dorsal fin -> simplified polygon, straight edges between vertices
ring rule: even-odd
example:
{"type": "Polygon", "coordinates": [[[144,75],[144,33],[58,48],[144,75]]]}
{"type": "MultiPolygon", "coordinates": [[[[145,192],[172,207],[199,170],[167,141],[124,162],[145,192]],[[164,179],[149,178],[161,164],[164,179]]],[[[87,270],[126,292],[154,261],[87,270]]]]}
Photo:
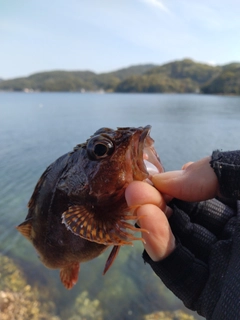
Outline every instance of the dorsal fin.
{"type": "Polygon", "coordinates": [[[32,224],[32,218],[26,220],[15,228],[25,237],[29,240],[31,240],[31,236],[32,224]]]}

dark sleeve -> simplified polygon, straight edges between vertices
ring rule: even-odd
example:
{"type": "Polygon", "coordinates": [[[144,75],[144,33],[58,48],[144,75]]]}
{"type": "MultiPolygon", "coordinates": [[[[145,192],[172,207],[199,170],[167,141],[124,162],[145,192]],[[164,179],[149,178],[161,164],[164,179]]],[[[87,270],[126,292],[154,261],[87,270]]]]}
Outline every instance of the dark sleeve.
{"type": "Polygon", "coordinates": [[[218,178],[219,183],[220,187],[220,192],[224,197],[234,199],[240,199],[240,150],[236,151],[222,152],[218,150],[213,152],[212,157],[210,164],[214,170],[218,178]]]}
{"type": "Polygon", "coordinates": [[[208,266],[204,263],[196,258],[192,253],[179,242],[177,245],[175,250],[165,259],[159,262],[154,262],[148,255],[146,251],[144,251],[143,256],[144,261],[148,263],[152,268],[156,275],[160,277],[163,282],[176,296],[182,300],[186,307],[193,310],[197,310],[202,315],[201,310],[198,310],[196,303],[207,281],[208,275],[208,266]]]}
{"type": "MultiPolygon", "coordinates": [[[[235,302],[228,298],[221,300],[224,295],[229,296],[233,289],[229,290],[229,294],[225,288],[230,283],[232,278],[228,279],[232,271],[230,268],[232,260],[236,259],[237,263],[234,268],[240,267],[240,248],[236,251],[232,251],[233,243],[240,242],[240,226],[237,222],[239,219],[236,211],[217,200],[211,200],[198,203],[188,203],[177,200],[172,201],[171,206],[173,210],[173,214],[169,221],[174,234],[177,240],[177,247],[165,260],[154,262],[144,250],[143,257],[145,262],[149,263],[154,271],[171,291],[182,300],[189,309],[195,310],[201,315],[209,319],[223,320],[237,319],[240,313],[239,294],[236,293],[235,302]],[[238,237],[235,242],[236,233],[238,237]],[[221,310],[218,314],[216,310],[221,310]],[[227,315],[231,314],[231,318],[227,315]]],[[[237,274],[240,286],[240,270],[237,274]]],[[[240,287],[236,287],[238,291],[240,287]]],[[[233,285],[235,285],[236,278],[233,285]]]]}

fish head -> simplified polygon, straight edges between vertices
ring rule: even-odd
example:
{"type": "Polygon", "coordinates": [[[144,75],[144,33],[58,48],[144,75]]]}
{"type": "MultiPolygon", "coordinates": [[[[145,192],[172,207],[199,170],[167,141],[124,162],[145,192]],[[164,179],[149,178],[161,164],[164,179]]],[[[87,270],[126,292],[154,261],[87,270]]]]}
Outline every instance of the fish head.
{"type": "Polygon", "coordinates": [[[140,240],[127,231],[140,231],[127,222],[129,220],[136,220],[136,215],[132,213],[125,200],[125,190],[130,183],[135,180],[150,182],[151,175],[165,171],[154,147],[154,141],[150,136],[150,126],[136,128],[128,127],[115,129],[103,128],[96,131],[85,143],[80,145],[75,148],[75,159],[79,161],[79,171],[75,169],[77,163],[69,173],[63,185],[67,187],[70,206],[62,215],[62,223],[72,232],[76,235],[93,242],[106,245],[119,245],[132,244],[132,240],[140,240]],[[74,181],[79,181],[79,177],[81,177],[82,184],[75,184],[74,181]]]}
{"type": "Polygon", "coordinates": [[[154,141],[150,136],[151,125],[149,126],[135,128],[131,127],[119,128],[115,130],[107,128],[102,128],[96,131],[94,135],[90,137],[86,143],[86,154],[89,160],[85,166],[85,173],[88,177],[90,194],[97,197],[99,201],[103,200],[105,196],[114,195],[120,197],[128,185],[135,180],[148,180],[151,175],[165,171],[164,170],[159,157],[154,147],[154,141]]]}

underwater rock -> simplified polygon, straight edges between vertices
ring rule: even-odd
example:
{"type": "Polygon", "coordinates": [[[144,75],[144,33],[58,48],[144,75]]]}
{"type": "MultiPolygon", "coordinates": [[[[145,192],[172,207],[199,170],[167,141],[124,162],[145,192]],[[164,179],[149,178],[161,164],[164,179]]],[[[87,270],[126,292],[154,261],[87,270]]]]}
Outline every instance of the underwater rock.
{"type": "Polygon", "coordinates": [[[132,308],[132,296],[136,302],[137,300],[138,302],[139,290],[133,278],[124,274],[125,275],[120,275],[119,269],[111,270],[111,276],[104,279],[104,283],[102,288],[100,292],[98,293],[97,298],[101,301],[104,312],[104,319],[112,319],[113,314],[117,315],[117,319],[125,319],[129,311],[131,312],[132,308]]]}
{"type": "Polygon", "coordinates": [[[14,263],[11,259],[6,256],[0,255],[0,290],[9,290],[13,292],[17,292],[26,286],[26,281],[22,272],[14,263]]]}
{"type": "Polygon", "coordinates": [[[151,314],[145,315],[143,319],[146,320],[195,320],[194,316],[187,314],[181,310],[177,310],[173,312],[165,311],[156,312],[151,314]]]}
{"type": "Polygon", "coordinates": [[[5,256],[0,255],[0,308],[1,320],[60,320],[60,318],[54,315],[55,313],[55,306],[53,302],[51,302],[45,292],[41,293],[39,289],[35,287],[30,286],[27,282],[25,278],[23,273],[18,266],[14,264],[13,260],[5,256]]]}
{"type": "Polygon", "coordinates": [[[41,303],[35,299],[34,295],[31,290],[32,290],[30,286],[26,286],[21,292],[16,292],[0,291],[0,306],[1,320],[42,320],[61,320],[56,316],[54,316],[43,310],[45,309],[41,303]]]}
{"type": "Polygon", "coordinates": [[[70,315],[63,315],[62,317],[63,319],[74,320],[103,320],[103,312],[100,305],[100,301],[96,299],[94,300],[90,300],[89,296],[87,291],[83,291],[76,299],[74,305],[70,315]]]}

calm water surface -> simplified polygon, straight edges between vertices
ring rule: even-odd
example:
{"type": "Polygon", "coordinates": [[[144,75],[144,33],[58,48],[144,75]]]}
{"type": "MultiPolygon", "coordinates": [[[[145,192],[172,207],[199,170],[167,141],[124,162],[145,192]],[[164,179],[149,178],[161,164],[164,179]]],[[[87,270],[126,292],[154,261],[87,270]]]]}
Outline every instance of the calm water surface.
{"type": "Polygon", "coordinates": [[[58,306],[58,313],[68,310],[79,294],[85,290],[89,293],[90,299],[98,299],[104,312],[104,319],[138,319],[141,315],[158,310],[174,310],[182,307],[182,303],[169,292],[154,275],[149,267],[143,264],[141,256],[142,248],[139,242],[132,247],[124,247],[113,266],[103,278],[102,271],[109,252],[86,264],[82,264],[78,283],[72,291],[66,291],[60,283],[58,271],[49,270],[41,265],[32,246],[13,228],[24,220],[27,213],[26,206],[37,180],[46,167],[58,157],[71,150],[77,144],[83,142],[95,131],[101,127],[138,126],[152,125],[152,136],[155,141],[155,145],[166,170],[178,169],[186,162],[196,160],[211,153],[215,149],[232,150],[240,148],[240,97],[205,96],[201,95],[135,94],[89,94],[67,93],[0,93],[0,252],[10,256],[20,263],[31,283],[52,284],[59,293],[52,299],[58,306]]]}

